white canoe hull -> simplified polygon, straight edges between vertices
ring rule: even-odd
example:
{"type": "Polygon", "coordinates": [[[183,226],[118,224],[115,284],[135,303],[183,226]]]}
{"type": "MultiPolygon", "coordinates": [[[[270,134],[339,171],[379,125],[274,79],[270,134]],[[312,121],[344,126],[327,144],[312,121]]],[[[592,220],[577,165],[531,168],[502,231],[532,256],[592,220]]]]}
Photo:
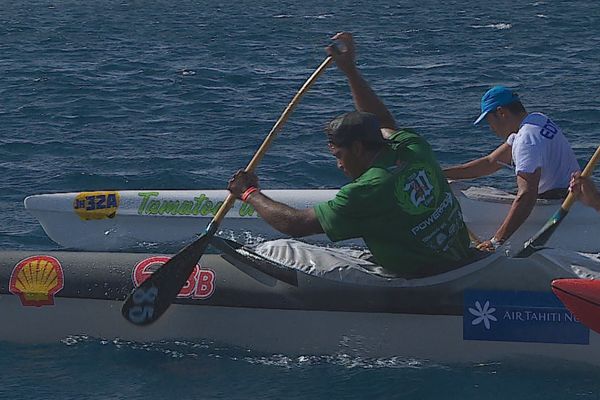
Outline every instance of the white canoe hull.
{"type": "Polygon", "coordinates": [[[3,296],[0,300],[4,321],[19,321],[11,324],[4,324],[0,331],[0,341],[27,343],[48,343],[79,335],[98,338],[145,342],[168,340],[213,341],[269,354],[310,355],[350,354],[365,357],[395,357],[426,360],[445,363],[475,363],[514,358],[546,358],[600,364],[600,335],[591,331],[588,345],[463,340],[463,317],[459,316],[309,311],[223,307],[200,307],[192,305],[173,305],[161,319],[151,326],[142,328],[129,324],[120,315],[121,302],[101,300],[57,299],[55,308],[23,308],[16,297],[3,296]]]}
{"type": "MultiPolygon", "coordinates": [[[[38,219],[48,236],[63,247],[94,251],[110,251],[158,244],[187,242],[198,234],[202,232],[227,194],[226,190],[162,191],[141,190],[135,191],[48,194],[31,196],[25,199],[25,207],[38,219]],[[98,203],[109,194],[118,193],[119,199],[118,205],[104,214],[94,214],[97,210],[87,211],[81,207],[101,207],[107,204],[93,204],[93,200],[80,200],[86,197],[96,198],[98,203]],[[79,204],[79,214],[75,208],[75,204],[79,204]]],[[[454,183],[453,189],[461,205],[466,223],[479,238],[486,239],[493,235],[509,211],[513,197],[509,194],[487,188],[472,188],[454,183]]],[[[600,252],[600,214],[589,208],[576,203],[549,242],[548,246],[586,252],[600,252]]],[[[221,225],[222,233],[243,241],[245,237],[271,239],[283,236],[268,225],[249,208],[238,201],[221,225]]],[[[559,207],[561,201],[539,201],[527,221],[507,243],[506,248],[514,252],[522,247],[523,243],[537,232],[559,207]]],[[[307,207],[334,197],[337,190],[264,190],[267,195],[277,200],[298,208],[307,207]]],[[[323,234],[306,239],[313,242],[324,242],[328,239],[323,234]]],[[[346,242],[350,244],[363,244],[359,240],[346,242]]]]}

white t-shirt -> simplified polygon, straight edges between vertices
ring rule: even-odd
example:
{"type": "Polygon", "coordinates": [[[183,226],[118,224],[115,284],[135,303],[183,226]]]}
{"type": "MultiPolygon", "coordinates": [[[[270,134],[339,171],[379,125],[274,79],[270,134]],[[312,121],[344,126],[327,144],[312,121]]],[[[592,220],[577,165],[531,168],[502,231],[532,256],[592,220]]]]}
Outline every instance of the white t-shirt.
{"type": "Polygon", "coordinates": [[[512,147],[512,156],[516,175],[520,172],[533,173],[537,168],[541,168],[541,175],[538,188],[538,193],[543,193],[551,189],[568,188],[571,174],[580,169],[572,149],[562,131],[553,121],[543,114],[539,113],[530,113],[522,122],[518,132],[509,136],[506,143],[512,147]]]}

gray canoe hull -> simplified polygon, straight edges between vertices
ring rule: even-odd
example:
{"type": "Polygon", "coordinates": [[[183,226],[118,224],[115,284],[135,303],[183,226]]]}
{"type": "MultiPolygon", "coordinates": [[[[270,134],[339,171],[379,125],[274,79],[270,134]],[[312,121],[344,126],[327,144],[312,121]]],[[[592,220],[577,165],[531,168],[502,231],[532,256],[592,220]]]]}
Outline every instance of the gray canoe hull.
{"type": "MultiPolygon", "coordinates": [[[[41,255],[29,252],[3,252],[0,264],[0,313],[4,322],[0,330],[0,341],[32,343],[57,341],[73,335],[138,341],[179,340],[209,340],[263,352],[299,355],[334,354],[355,354],[367,357],[400,357],[426,359],[443,362],[480,362],[515,357],[538,356],[600,364],[600,335],[588,330],[584,341],[575,345],[563,319],[535,328],[534,336],[525,338],[468,338],[471,323],[465,322],[469,314],[465,293],[472,290],[494,293],[528,293],[549,295],[552,279],[577,276],[570,268],[556,263],[541,252],[527,259],[517,260],[501,256],[492,256],[462,269],[435,277],[376,287],[335,282],[268,265],[256,265],[255,261],[224,254],[206,254],[200,262],[202,270],[212,272],[213,282],[204,281],[204,291],[188,291],[192,294],[179,300],[153,325],[141,328],[128,323],[121,315],[121,302],[132,288],[137,266],[154,256],[148,254],[84,253],[58,252],[44,253],[60,263],[63,287],[52,296],[52,304],[39,305],[19,292],[16,278],[25,268],[22,261],[41,255]],[[550,343],[538,329],[563,329],[566,334],[550,343]]],[[[550,309],[557,304],[538,304],[538,310],[550,309]]],[[[581,335],[581,326],[572,329],[581,335]]],[[[531,305],[517,304],[512,309],[531,305]]],[[[498,322],[491,322],[492,332],[498,322]]],[[[46,282],[46,291],[53,284],[46,282]]],[[[555,310],[553,316],[564,312],[555,310]]]]}

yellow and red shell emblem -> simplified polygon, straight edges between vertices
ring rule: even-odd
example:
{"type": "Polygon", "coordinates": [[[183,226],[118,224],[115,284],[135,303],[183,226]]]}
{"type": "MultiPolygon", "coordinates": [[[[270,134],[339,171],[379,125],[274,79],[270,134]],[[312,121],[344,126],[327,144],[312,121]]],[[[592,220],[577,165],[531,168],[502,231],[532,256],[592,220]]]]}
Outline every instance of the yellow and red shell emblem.
{"type": "Polygon", "coordinates": [[[120,193],[115,191],[104,192],[99,191],[95,192],[84,192],[78,193],[73,202],[73,208],[77,215],[83,220],[98,220],[110,218],[114,218],[116,216],[120,201],[120,193]]]}
{"type": "Polygon", "coordinates": [[[40,307],[46,305],[54,305],[54,295],[58,293],[64,286],[64,276],[61,264],[56,258],[50,256],[42,255],[29,257],[19,262],[12,271],[9,287],[11,293],[19,296],[23,305],[40,307]]]}

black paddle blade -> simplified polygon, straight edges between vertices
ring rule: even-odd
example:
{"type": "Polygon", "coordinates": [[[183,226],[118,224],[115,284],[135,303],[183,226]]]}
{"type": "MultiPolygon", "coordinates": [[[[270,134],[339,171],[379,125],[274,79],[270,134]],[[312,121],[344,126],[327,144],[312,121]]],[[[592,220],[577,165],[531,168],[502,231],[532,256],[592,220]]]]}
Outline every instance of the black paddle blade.
{"type": "Polygon", "coordinates": [[[166,311],[177,296],[191,274],[215,232],[208,231],[202,235],[195,241],[183,249],[157,270],[152,275],[129,294],[122,307],[122,315],[131,323],[142,326],[152,324],[166,311]]]}
{"type": "Polygon", "coordinates": [[[533,237],[524,244],[524,248],[518,253],[516,254],[515,258],[524,258],[529,256],[540,249],[545,245],[559,225],[567,214],[569,210],[564,210],[561,206],[545,224],[533,237]]]}

